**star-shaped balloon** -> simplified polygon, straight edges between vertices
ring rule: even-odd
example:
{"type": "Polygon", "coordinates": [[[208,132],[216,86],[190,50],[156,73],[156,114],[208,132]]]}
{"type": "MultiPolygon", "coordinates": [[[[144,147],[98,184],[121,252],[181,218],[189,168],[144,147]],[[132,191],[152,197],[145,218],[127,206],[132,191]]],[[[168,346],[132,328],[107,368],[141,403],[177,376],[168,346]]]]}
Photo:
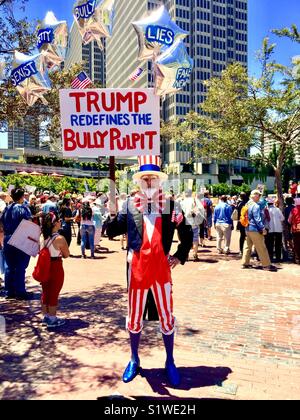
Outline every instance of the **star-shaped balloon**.
{"type": "Polygon", "coordinates": [[[66,21],[58,21],[53,13],[54,12],[47,12],[46,16],[39,27],[37,35],[38,37],[38,41],[37,45],[39,52],[44,54],[41,58],[42,70],[44,73],[47,69],[51,69],[60,65],[64,61],[66,53],[68,40],[68,26],[66,21]]]}
{"type": "Polygon", "coordinates": [[[163,6],[154,11],[146,18],[132,23],[138,37],[139,49],[139,54],[138,58],[141,60],[150,60],[155,58],[162,50],[162,49],[171,47],[176,41],[183,39],[189,34],[173,22],[168,12],[164,6],[163,6]]]}
{"type": "Polygon", "coordinates": [[[157,95],[164,95],[182,90],[188,82],[193,68],[193,59],[188,55],[187,50],[183,42],[180,40],[174,44],[174,45],[159,56],[155,62],[155,91],[157,95]]]}
{"type": "Polygon", "coordinates": [[[13,69],[10,76],[10,81],[16,88],[28,105],[31,106],[40,98],[44,104],[48,104],[43,95],[47,93],[51,88],[50,81],[47,72],[44,75],[41,71],[41,60],[43,59],[42,54],[39,54],[31,56],[15,51],[14,58],[12,65],[13,69]]]}
{"type": "Polygon", "coordinates": [[[115,12],[115,0],[77,0],[73,9],[73,13],[75,20],[78,25],[80,34],[85,45],[95,40],[100,48],[103,49],[101,38],[106,38],[112,35],[115,12]]]}

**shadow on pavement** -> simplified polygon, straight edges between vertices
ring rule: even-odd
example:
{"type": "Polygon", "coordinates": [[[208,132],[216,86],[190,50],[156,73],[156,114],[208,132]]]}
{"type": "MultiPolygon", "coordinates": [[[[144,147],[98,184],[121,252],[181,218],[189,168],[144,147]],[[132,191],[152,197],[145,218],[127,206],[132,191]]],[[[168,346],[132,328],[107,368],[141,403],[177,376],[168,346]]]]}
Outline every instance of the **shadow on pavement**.
{"type": "MultiPolygon", "coordinates": [[[[232,371],[229,367],[213,367],[200,366],[196,367],[182,367],[178,368],[182,378],[180,386],[175,389],[187,391],[191,389],[213,386],[222,386],[222,384],[227,378],[232,371]]],[[[154,392],[163,395],[172,396],[169,391],[170,387],[167,381],[164,369],[141,369],[141,376],[146,379],[154,392]]]]}

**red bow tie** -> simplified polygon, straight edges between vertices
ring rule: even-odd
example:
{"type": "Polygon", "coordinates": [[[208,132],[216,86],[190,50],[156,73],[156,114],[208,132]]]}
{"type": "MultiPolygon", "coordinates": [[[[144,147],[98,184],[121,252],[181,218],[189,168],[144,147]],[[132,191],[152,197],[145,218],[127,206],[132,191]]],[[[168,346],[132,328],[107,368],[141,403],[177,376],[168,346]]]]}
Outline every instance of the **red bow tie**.
{"type": "Polygon", "coordinates": [[[142,213],[146,213],[150,214],[152,213],[157,214],[161,214],[163,211],[165,207],[166,201],[165,196],[161,190],[159,190],[155,192],[151,198],[148,198],[146,194],[143,192],[139,192],[135,195],[134,200],[134,204],[137,209],[142,213]]]}

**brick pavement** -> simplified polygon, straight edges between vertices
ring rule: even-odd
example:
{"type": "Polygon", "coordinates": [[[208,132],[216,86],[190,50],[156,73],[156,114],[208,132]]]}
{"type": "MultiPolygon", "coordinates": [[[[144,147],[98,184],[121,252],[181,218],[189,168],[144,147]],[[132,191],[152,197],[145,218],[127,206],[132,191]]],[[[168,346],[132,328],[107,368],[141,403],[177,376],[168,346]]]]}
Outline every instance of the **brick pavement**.
{"type": "MultiPolygon", "coordinates": [[[[104,239],[102,244],[109,247],[110,252],[98,254],[97,260],[71,258],[65,262],[66,279],[60,300],[61,314],[69,320],[58,332],[49,332],[40,324],[39,287],[30,277],[34,264],[33,260],[28,270],[28,289],[36,293],[36,300],[29,302],[6,301],[0,296],[1,314],[6,319],[6,336],[0,336],[0,394],[1,398],[22,399],[93,399],[114,394],[120,394],[132,399],[139,398],[155,398],[159,399],[178,398],[254,399],[300,399],[300,267],[292,264],[282,264],[277,274],[258,270],[241,270],[238,253],[228,256],[217,256],[214,241],[199,252],[200,263],[189,262],[173,271],[174,291],[174,304],[178,325],[176,340],[175,357],[183,378],[182,384],[179,389],[172,389],[166,384],[163,370],[164,362],[164,351],[157,323],[145,323],[145,331],[141,339],[140,353],[143,371],[131,384],[124,384],[119,380],[129,357],[127,333],[124,329],[126,310],[125,267],[125,252],[120,250],[120,242],[104,239]]],[[[234,232],[233,250],[237,250],[238,233],[234,232]]],[[[79,248],[73,243],[71,250],[74,255],[79,255],[79,248]]]]}

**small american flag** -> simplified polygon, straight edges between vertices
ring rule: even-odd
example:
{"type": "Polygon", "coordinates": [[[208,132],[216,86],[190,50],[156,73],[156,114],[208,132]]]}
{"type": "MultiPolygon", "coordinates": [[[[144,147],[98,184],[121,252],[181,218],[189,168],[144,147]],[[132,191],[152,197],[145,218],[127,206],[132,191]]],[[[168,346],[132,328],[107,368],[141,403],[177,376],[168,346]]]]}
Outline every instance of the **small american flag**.
{"type": "Polygon", "coordinates": [[[141,67],[139,67],[130,75],[129,79],[132,81],[134,81],[138,79],[144,71],[141,67]]]}
{"type": "Polygon", "coordinates": [[[90,85],[92,83],[91,79],[87,76],[85,72],[80,72],[77,77],[72,81],[71,86],[74,89],[83,89],[90,85]]]}

